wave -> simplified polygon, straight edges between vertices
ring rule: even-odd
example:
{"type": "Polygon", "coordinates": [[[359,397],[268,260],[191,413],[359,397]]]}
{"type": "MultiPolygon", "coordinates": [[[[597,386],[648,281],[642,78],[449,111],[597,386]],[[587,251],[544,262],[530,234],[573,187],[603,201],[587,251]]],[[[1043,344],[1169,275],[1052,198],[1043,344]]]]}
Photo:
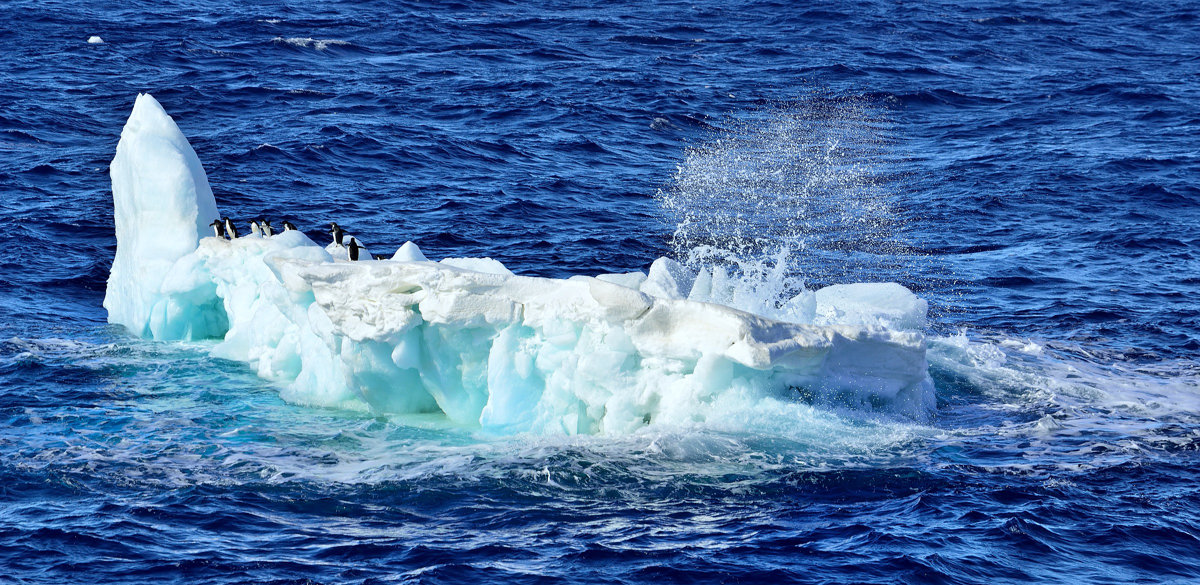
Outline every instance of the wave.
{"type": "Polygon", "coordinates": [[[1048,474],[1063,470],[1099,469],[1122,464],[1132,458],[1169,458],[1175,452],[1200,450],[1200,435],[1194,431],[1200,419],[1200,372],[1191,361],[1159,362],[1147,366],[1125,362],[1103,349],[1006,337],[972,337],[961,331],[958,335],[931,338],[929,356],[933,376],[939,388],[939,425],[948,429],[936,443],[966,445],[981,451],[994,444],[1004,455],[992,465],[1028,473],[1048,474]],[[1028,448],[1014,451],[1010,445],[1024,442],[1028,448]]]}
{"type": "Polygon", "coordinates": [[[307,48],[311,48],[321,52],[331,47],[350,46],[350,42],[338,39],[316,39],[309,37],[291,37],[287,38],[279,37],[275,37],[272,42],[280,43],[296,47],[307,48]]]}

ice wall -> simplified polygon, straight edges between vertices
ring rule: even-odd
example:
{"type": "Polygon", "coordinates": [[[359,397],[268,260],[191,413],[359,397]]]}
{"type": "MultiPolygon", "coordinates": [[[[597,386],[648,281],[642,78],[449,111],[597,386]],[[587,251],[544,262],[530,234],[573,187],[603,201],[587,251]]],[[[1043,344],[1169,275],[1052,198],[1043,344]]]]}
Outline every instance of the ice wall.
{"type": "Polygon", "coordinates": [[[926,371],[923,302],[899,285],[861,285],[800,295],[791,321],[763,317],[705,300],[724,298],[720,278],[693,274],[670,260],[660,259],[645,273],[550,279],[518,276],[490,258],[429,261],[414,244],[406,243],[391,260],[346,262],[294,230],[270,237],[198,238],[217,212],[198,160],[172,122],[150,96],[140,96],[124,132],[112,172],[117,214],[118,251],[105,302],[112,321],[153,339],[217,339],[215,354],[247,363],[263,377],[279,383],[284,399],[305,404],[369,409],[381,412],[441,412],[456,422],[496,432],[623,433],[648,424],[689,424],[700,422],[731,401],[788,400],[896,412],[920,418],[932,411],[934,391],[926,371]]]}

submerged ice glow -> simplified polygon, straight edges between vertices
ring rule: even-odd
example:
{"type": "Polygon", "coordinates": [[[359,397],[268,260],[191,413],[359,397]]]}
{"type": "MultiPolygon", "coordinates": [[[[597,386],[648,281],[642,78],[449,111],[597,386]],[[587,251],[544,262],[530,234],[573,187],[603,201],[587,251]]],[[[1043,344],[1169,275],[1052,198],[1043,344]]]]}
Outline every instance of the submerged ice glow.
{"type": "Polygon", "coordinates": [[[925,302],[897,283],[865,283],[802,291],[780,306],[752,313],[736,309],[740,289],[719,269],[695,272],[666,258],[656,261],[648,272],[555,279],[519,276],[490,259],[453,259],[430,263],[413,243],[406,244],[388,261],[345,262],[298,231],[228,240],[202,236],[219,213],[200,162],[176,125],[151,95],[140,95],[125,127],[111,168],[118,246],[104,302],[111,320],[142,336],[163,340],[219,339],[213,354],[248,363],[263,377],[280,383],[284,398],[299,403],[397,413],[441,412],[454,422],[503,433],[521,432],[609,434],[629,432],[647,424],[701,422],[731,401],[797,400],[894,412],[920,419],[932,412],[934,396],[925,356],[925,302]]]}

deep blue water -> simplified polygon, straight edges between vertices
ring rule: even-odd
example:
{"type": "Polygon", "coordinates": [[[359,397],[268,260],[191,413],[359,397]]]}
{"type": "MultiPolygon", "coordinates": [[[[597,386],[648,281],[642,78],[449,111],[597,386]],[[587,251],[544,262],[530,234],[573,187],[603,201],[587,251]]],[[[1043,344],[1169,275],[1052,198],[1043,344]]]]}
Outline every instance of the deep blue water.
{"type": "Polygon", "coordinates": [[[1200,582],[1200,55],[1200,9],[1187,2],[971,2],[645,3],[596,7],[591,3],[263,2],[84,3],[14,0],[0,4],[0,247],[0,575],[17,583],[663,582],[822,583],[1200,582]],[[336,220],[384,251],[412,239],[430,256],[491,256],[520,273],[550,276],[645,269],[653,259],[719,242],[751,259],[790,243],[794,286],[878,280],[901,281],[931,301],[930,361],[940,407],[931,425],[818,410],[784,422],[768,412],[738,424],[656,429],[619,437],[490,437],[437,419],[384,417],[290,405],[247,368],[208,356],[204,344],[147,343],[107,324],[101,301],[115,246],[107,167],[137,92],[151,92],[173,115],[204,163],[223,214],[290,218],[317,238],[322,224],[336,220]]]}

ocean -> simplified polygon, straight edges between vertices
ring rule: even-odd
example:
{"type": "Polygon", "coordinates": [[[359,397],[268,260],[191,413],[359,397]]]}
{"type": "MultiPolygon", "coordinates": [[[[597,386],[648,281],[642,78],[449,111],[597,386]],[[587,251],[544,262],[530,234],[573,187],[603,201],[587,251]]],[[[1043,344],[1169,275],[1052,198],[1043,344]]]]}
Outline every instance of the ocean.
{"type": "Polygon", "coordinates": [[[0,240],[0,579],[16,583],[1200,583],[1200,7],[1188,2],[841,2],[324,2],[85,2],[10,0],[0,5],[0,240]],[[116,248],[109,164],[137,94],[150,92],[174,118],[202,160],[223,215],[288,219],[323,244],[331,220],[354,231],[380,253],[412,240],[430,257],[491,257],[519,274],[548,277],[642,271],[662,255],[695,265],[723,265],[781,295],[837,283],[899,282],[930,302],[927,357],[938,406],[929,420],[796,401],[734,402],[705,419],[609,434],[492,433],[433,414],[401,415],[296,404],[245,364],[212,356],[212,343],[141,340],[109,320],[102,303],[116,248]]]}

